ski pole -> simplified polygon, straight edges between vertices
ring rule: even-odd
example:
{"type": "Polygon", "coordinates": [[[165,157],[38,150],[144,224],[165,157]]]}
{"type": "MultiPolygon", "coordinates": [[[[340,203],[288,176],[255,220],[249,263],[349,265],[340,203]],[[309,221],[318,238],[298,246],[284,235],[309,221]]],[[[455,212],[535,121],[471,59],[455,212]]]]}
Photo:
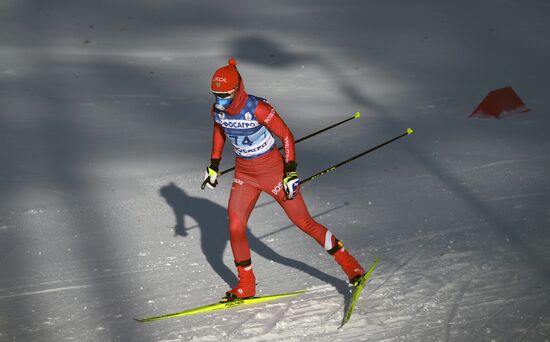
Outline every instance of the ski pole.
{"type": "MultiPolygon", "coordinates": [[[[295,143],[298,143],[309,138],[333,128],[351,120],[360,118],[360,112],[355,112],[357,113],[353,116],[327,127],[310,134],[301,138],[297,140],[295,140],[295,143]]],[[[219,172],[218,176],[221,176],[235,169],[235,166],[232,167],[223,171],[219,172]]],[[[281,146],[278,150],[282,150],[285,146],[281,146]]]]}
{"type": "Polygon", "coordinates": [[[332,166],[317,173],[304,179],[299,182],[300,185],[314,179],[318,178],[318,177],[330,172],[341,166],[350,162],[362,156],[382,147],[403,137],[412,134],[413,130],[411,128],[407,128],[406,132],[389,140],[367,150],[357,155],[339,163],[332,166]]]}

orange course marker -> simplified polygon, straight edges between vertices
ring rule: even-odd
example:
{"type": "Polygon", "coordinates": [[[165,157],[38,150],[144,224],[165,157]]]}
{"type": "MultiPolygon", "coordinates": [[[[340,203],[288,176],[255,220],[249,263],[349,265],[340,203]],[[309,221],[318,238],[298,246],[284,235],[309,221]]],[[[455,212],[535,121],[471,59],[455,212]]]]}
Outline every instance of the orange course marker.
{"type": "Polygon", "coordinates": [[[524,113],[530,111],[516,93],[511,87],[506,87],[491,91],[488,94],[474,111],[468,116],[473,117],[494,118],[499,119],[503,117],[518,113],[524,113]]]}

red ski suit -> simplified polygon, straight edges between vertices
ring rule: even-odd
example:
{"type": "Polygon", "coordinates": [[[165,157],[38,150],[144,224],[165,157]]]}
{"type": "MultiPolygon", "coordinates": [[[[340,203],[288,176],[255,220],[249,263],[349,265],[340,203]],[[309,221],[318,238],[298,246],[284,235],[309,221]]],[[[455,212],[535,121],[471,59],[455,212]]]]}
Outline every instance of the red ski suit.
{"type": "MultiPolygon", "coordinates": [[[[279,203],[293,223],[319,243],[326,250],[331,252],[338,249],[337,240],[329,230],[314,220],[309,214],[300,191],[293,200],[286,200],[282,184],[284,164],[283,157],[274,144],[269,150],[262,152],[259,156],[243,157],[238,154],[244,152],[256,151],[267,144],[268,138],[263,139],[267,141],[258,148],[247,150],[237,148],[236,168],[228,205],[230,240],[235,262],[239,263],[251,259],[249,246],[246,235],[247,222],[258,198],[262,191],[268,193],[279,203]]],[[[289,162],[295,160],[295,149],[293,136],[289,129],[276,111],[266,102],[261,100],[254,102],[256,98],[245,93],[242,83],[239,91],[230,107],[223,112],[218,111],[213,106],[212,113],[214,120],[212,159],[220,159],[227,134],[234,146],[238,139],[244,138],[231,135],[229,127],[235,127],[239,124],[248,124],[244,119],[247,114],[246,119],[265,127],[271,133],[282,141],[284,145],[284,161],[289,162]],[[244,120],[224,121],[220,119],[228,119],[228,115],[241,115],[244,120]],[[245,106],[252,106],[248,110],[245,106]]]]}

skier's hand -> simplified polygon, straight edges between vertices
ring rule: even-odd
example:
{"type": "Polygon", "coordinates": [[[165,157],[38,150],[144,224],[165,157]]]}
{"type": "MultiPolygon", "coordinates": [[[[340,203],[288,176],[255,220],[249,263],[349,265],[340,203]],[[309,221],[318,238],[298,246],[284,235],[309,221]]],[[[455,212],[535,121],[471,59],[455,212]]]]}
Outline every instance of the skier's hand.
{"type": "Polygon", "coordinates": [[[204,190],[206,186],[212,189],[217,186],[218,183],[217,178],[219,169],[220,159],[211,159],[210,165],[206,168],[204,181],[203,182],[200,188],[204,190]]]}
{"type": "Polygon", "coordinates": [[[286,197],[288,200],[292,200],[298,193],[298,186],[300,181],[296,172],[297,164],[294,160],[289,162],[284,165],[284,171],[283,186],[286,197]]]}

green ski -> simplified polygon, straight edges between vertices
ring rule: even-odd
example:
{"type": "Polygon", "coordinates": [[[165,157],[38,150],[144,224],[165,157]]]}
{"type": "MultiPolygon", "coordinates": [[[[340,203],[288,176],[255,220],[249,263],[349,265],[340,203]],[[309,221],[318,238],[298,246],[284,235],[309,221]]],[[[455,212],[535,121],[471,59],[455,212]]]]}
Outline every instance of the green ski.
{"type": "Polygon", "coordinates": [[[342,323],[340,327],[343,327],[350,319],[356,304],[358,300],[365,285],[369,279],[373,272],[379,262],[378,257],[374,262],[370,268],[360,279],[355,286],[352,296],[350,304],[346,312],[342,323]]]}
{"type": "Polygon", "coordinates": [[[302,291],[287,293],[257,297],[236,300],[228,302],[220,302],[199,307],[187,310],[180,312],[174,313],[153,317],[144,318],[140,319],[135,318],[133,319],[139,322],[147,322],[165,319],[191,315],[207,312],[215,311],[220,310],[227,309],[239,306],[265,302],[287,297],[299,295],[308,291],[303,289],[302,291]]]}

